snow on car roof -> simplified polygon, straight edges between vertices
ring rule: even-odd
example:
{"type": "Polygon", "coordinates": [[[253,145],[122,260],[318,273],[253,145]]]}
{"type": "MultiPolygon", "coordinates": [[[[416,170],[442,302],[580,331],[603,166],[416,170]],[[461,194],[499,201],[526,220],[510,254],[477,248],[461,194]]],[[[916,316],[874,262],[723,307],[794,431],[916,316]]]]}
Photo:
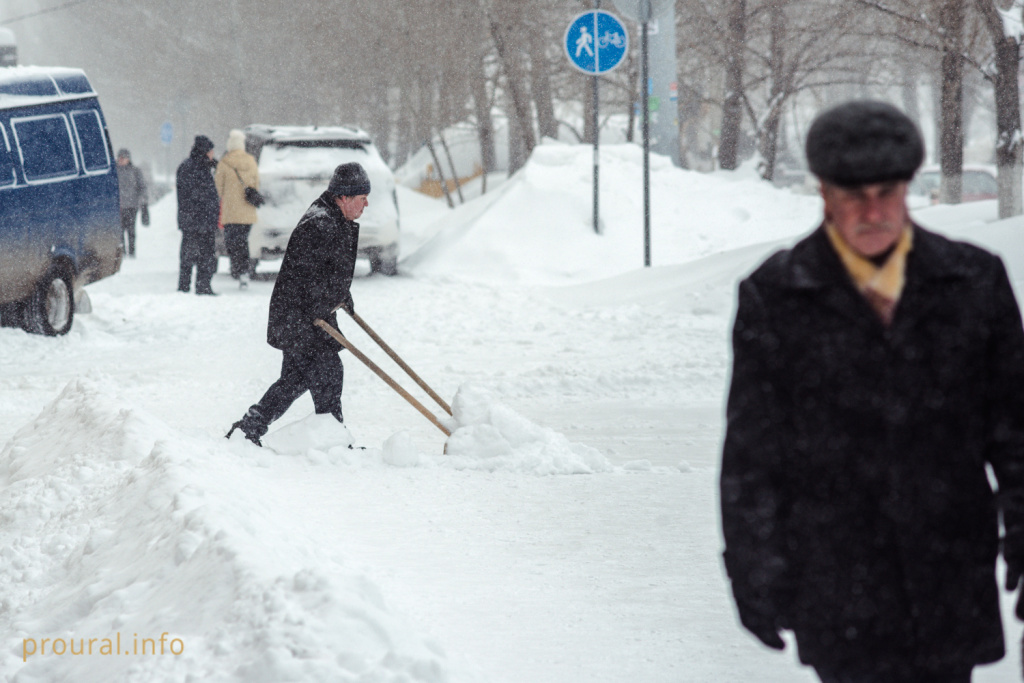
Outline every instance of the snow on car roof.
{"type": "Polygon", "coordinates": [[[348,126],[310,126],[253,124],[243,130],[248,134],[268,140],[285,142],[294,141],[331,139],[356,141],[371,145],[371,140],[368,134],[359,128],[348,126]]]}
{"type": "Polygon", "coordinates": [[[82,69],[62,67],[14,66],[12,67],[0,67],[0,108],[11,108],[57,101],[77,99],[94,96],[96,94],[82,69]]]}

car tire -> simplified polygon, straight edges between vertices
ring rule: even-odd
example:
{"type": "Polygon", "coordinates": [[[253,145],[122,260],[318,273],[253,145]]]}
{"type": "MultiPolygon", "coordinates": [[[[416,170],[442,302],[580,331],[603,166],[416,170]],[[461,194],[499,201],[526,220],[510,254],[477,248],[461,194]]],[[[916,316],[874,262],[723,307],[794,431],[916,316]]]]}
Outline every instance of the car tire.
{"type": "Polygon", "coordinates": [[[38,283],[33,293],[25,303],[23,311],[24,318],[23,322],[25,330],[31,333],[57,336],[65,334],[70,330],[73,323],[75,307],[71,277],[65,269],[53,266],[38,283]]]}

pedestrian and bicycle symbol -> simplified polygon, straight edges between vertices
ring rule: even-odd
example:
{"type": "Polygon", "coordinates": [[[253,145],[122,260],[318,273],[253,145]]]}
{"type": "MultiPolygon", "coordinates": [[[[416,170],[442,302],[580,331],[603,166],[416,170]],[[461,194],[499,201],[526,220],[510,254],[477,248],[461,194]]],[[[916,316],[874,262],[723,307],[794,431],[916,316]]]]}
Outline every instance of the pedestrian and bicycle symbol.
{"type": "Polygon", "coordinates": [[[566,32],[563,43],[567,56],[576,68],[590,75],[602,74],[611,71],[620,64],[628,49],[628,33],[622,23],[612,14],[598,9],[580,14],[571,22],[566,32]]]}

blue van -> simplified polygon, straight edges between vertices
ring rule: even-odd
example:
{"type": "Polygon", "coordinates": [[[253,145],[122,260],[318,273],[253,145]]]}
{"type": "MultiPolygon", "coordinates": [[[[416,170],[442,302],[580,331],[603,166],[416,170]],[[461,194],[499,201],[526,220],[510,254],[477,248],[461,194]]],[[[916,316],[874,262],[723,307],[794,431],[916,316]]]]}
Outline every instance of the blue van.
{"type": "Polygon", "coordinates": [[[77,303],[83,313],[89,309],[88,298],[82,289],[85,285],[118,272],[123,256],[116,163],[98,98],[83,70],[48,67],[0,67],[0,325],[22,327],[31,332],[52,335],[65,334],[71,327],[77,303]]]}

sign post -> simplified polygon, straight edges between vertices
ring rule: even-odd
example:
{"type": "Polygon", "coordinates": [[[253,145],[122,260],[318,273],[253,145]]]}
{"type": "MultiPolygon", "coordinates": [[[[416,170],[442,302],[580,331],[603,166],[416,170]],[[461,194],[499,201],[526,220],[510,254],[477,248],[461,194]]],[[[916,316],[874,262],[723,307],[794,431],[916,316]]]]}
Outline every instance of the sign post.
{"type": "Polygon", "coordinates": [[[594,231],[599,234],[599,122],[598,117],[599,101],[598,76],[614,69],[621,63],[628,49],[628,33],[622,23],[613,15],[599,9],[579,14],[567,28],[563,41],[563,46],[570,61],[577,69],[593,77],[593,118],[594,144],[593,167],[594,171],[593,190],[594,199],[593,214],[594,231]]]}
{"type": "Polygon", "coordinates": [[[160,139],[162,144],[165,148],[165,167],[169,178],[171,176],[170,161],[170,146],[173,139],[173,128],[172,123],[168,120],[161,125],[160,132],[160,139]]]}
{"type": "Polygon", "coordinates": [[[651,263],[649,163],[651,143],[651,123],[656,124],[655,147],[656,151],[669,157],[676,166],[680,164],[677,115],[678,87],[676,79],[675,34],[674,0],[614,0],[616,7],[628,18],[639,24],[641,39],[641,61],[642,69],[640,98],[642,107],[644,197],[644,266],[649,267],[651,263]],[[653,64],[653,75],[649,43],[653,36],[655,45],[653,64]],[[667,27],[664,31],[660,30],[661,25],[667,27]]]}

